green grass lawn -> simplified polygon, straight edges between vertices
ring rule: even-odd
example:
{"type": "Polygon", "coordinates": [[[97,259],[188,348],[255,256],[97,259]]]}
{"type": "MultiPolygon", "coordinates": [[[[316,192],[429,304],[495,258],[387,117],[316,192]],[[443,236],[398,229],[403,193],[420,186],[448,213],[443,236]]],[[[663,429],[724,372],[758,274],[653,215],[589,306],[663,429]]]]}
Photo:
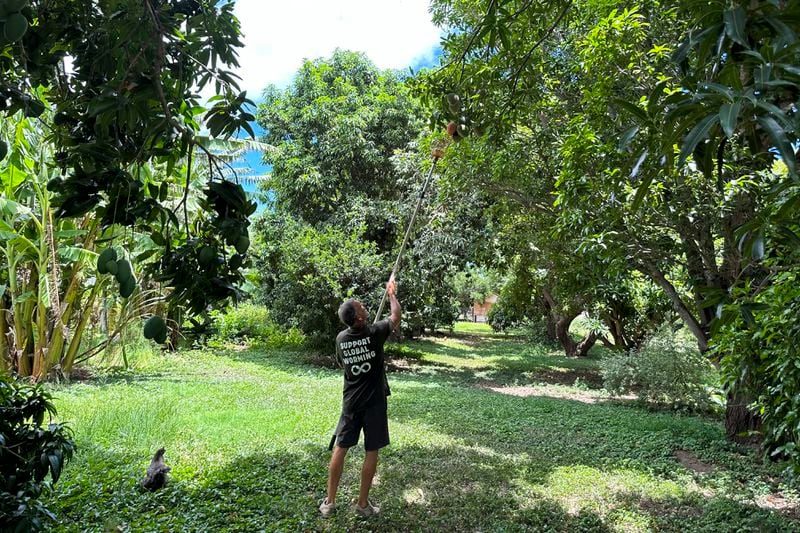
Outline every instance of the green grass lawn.
{"type": "Polygon", "coordinates": [[[467,324],[448,334],[393,346],[392,396],[389,405],[392,445],[383,451],[372,497],[383,506],[382,516],[365,521],[357,519],[346,507],[357,495],[358,471],[363,452],[353,450],[344,470],[338,515],[326,521],[318,516],[317,501],[324,496],[330,435],[339,415],[342,382],[338,371],[309,365],[303,352],[244,350],[187,351],[150,360],[135,371],[103,373],[89,381],[55,389],[60,417],[73,426],[80,449],[57,486],[57,494],[47,503],[59,518],[58,531],[336,531],[360,529],[378,531],[786,531],[800,528],[796,515],[796,493],[781,484],[780,465],[764,464],[754,453],[726,443],[720,423],[706,418],[645,410],[630,402],[609,398],[597,387],[596,360],[565,359],[555,348],[527,345],[522,337],[495,335],[486,327],[467,324]],[[152,454],[160,446],[167,447],[166,461],[172,468],[172,483],[162,491],[147,494],[137,487],[152,454]]]}

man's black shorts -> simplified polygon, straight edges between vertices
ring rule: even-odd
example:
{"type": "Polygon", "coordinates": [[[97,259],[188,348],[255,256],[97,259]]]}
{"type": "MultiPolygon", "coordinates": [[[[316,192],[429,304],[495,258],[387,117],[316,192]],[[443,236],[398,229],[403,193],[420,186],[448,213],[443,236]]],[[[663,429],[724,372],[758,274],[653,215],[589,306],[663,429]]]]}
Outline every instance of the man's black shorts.
{"type": "Polygon", "coordinates": [[[363,429],[365,450],[372,451],[381,449],[389,444],[389,437],[387,411],[387,406],[385,402],[370,407],[363,411],[342,413],[336,429],[336,445],[342,448],[350,448],[358,443],[361,430],[363,429]]]}

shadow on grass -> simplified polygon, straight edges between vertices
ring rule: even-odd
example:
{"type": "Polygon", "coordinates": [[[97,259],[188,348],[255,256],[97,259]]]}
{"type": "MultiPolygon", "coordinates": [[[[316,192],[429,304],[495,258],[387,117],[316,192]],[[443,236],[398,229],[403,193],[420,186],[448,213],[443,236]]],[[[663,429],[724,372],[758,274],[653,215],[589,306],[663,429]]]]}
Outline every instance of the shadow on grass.
{"type": "Polygon", "coordinates": [[[336,531],[370,529],[374,531],[611,531],[635,514],[637,520],[662,531],[790,530],[792,525],[777,513],[723,498],[654,499],[623,491],[612,493],[605,512],[592,511],[592,501],[574,501],[568,504],[532,488],[532,484],[546,479],[552,468],[541,471],[534,460],[457,446],[392,445],[384,451],[371,497],[382,505],[381,515],[367,520],[357,518],[349,508],[357,496],[359,471],[363,453],[354,449],[347,459],[338,499],[339,509],[331,519],[322,519],[317,510],[318,502],[324,495],[329,454],[322,446],[299,446],[292,451],[267,451],[231,457],[221,463],[205,464],[188,474],[179,472],[165,489],[152,493],[139,489],[138,482],[147,462],[97,447],[83,451],[81,463],[71,465],[49,506],[59,518],[55,531],[336,531]]]}
{"type": "MultiPolygon", "coordinates": [[[[488,382],[500,386],[542,383],[551,383],[563,385],[574,385],[578,379],[590,388],[598,389],[603,385],[600,376],[590,368],[572,368],[560,366],[567,361],[560,358],[533,359],[510,357],[495,358],[490,362],[469,366],[462,366],[445,362],[426,359],[424,353],[405,345],[387,345],[387,368],[390,374],[419,374],[425,377],[436,377],[444,384],[456,386],[471,386],[488,382]]],[[[307,374],[311,368],[321,372],[341,372],[333,358],[319,353],[308,354],[299,352],[264,352],[259,350],[219,351],[218,355],[238,361],[264,366],[290,372],[307,374]]],[[[141,376],[132,373],[119,376],[118,381],[151,379],[160,376],[157,372],[141,376]]],[[[106,382],[112,382],[115,378],[104,378],[106,382]]]]}
{"type": "MultiPolygon", "coordinates": [[[[363,453],[354,451],[346,466],[340,501],[345,505],[335,518],[321,520],[316,507],[325,487],[327,428],[322,428],[318,446],[300,444],[289,450],[258,450],[249,442],[230,442],[242,455],[218,458],[167,455],[174,463],[175,482],[156,494],[143,492],[136,486],[147,465],[147,457],[132,457],[120,439],[107,446],[82,446],[77,460],[68,466],[49,505],[60,517],[59,531],[131,530],[136,531],[272,531],[373,529],[379,531],[544,531],[602,531],[637,527],[670,531],[739,531],[741,524],[765,531],[798,530],[797,525],[777,513],[726,497],[764,487],[766,472],[753,457],[740,455],[725,441],[721,426],[689,416],[662,414],[610,403],[586,404],[578,401],[540,396],[521,398],[473,387],[477,379],[506,382],[536,374],[502,366],[467,368],[424,360],[414,371],[391,376],[394,392],[389,405],[390,422],[396,429],[393,444],[383,454],[374,496],[383,506],[382,517],[363,523],[347,511],[347,504],[357,494],[358,466],[363,453]],[[716,468],[711,474],[694,474],[680,465],[673,453],[685,449],[716,468]],[[692,483],[711,494],[707,499],[694,495],[669,499],[663,486],[682,487],[692,483]]],[[[335,371],[303,365],[298,352],[220,351],[222,357],[309,376],[309,380],[336,375],[335,371]]],[[[156,373],[119,373],[117,380],[184,381],[178,374],[156,373]]],[[[230,362],[222,360],[192,377],[204,380],[230,362]]],[[[203,435],[194,435],[191,445],[203,450],[203,435]]]]}
{"type": "Polygon", "coordinates": [[[338,498],[339,508],[331,519],[323,519],[316,508],[324,493],[329,453],[320,447],[305,446],[291,452],[258,453],[232,458],[227,462],[201,470],[195,478],[176,478],[163,490],[152,494],[140,489],[130,459],[96,448],[80,474],[64,482],[60,496],[49,504],[58,516],[57,531],[137,531],[152,530],[175,531],[335,531],[369,529],[377,531],[487,531],[528,529],[560,531],[611,531],[597,514],[589,512],[570,513],[555,501],[540,497],[523,503],[515,497],[513,483],[516,473],[516,464],[500,458],[488,457],[472,451],[455,454],[449,448],[405,447],[385,454],[371,496],[382,505],[381,515],[366,520],[356,517],[349,507],[357,496],[359,470],[363,453],[353,450],[347,460],[338,498]]]}
{"type": "Polygon", "coordinates": [[[796,516],[789,514],[783,515],[773,510],[765,509],[750,503],[746,503],[723,497],[706,498],[696,494],[683,498],[652,499],[633,493],[623,493],[618,495],[621,507],[651,516],[653,529],[658,531],[678,533],[688,532],[741,531],[776,532],[797,531],[800,524],[796,516]]]}
{"type": "MultiPolygon", "coordinates": [[[[517,340],[489,339],[485,342],[476,340],[473,347],[446,345],[428,338],[400,343],[391,343],[386,346],[388,372],[401,374],[418,373],[426,376],[435,375],[444,383],[452,385],[472,386],[489,382],[497,386],[513,386],[544,383],[573,386],[578,381],[589,388],[598,389],[603,385],[596,368],[596,360],[591,358],[569,358],[552,352],[543,346],[525,344],[517,340]]],[[[332,355],[316,351],[308,352],[278,350],[267,352],[256,349],[218,351],[220,355],[239,361],[268,366],[291,372],[308,372],[309,367],[334,371],[340,371],[332,355]]],[[[473,334],[462,334],[463,338],[478,339],[473,334]]]]}
{"type": "Polygon", "coordinates": [[[105,368],[98,372],[82,372],[78,378],[73,378],[68,381],[61,382],[59,386],[66,387],[77,384],[83,384],[97,386],[120,384],[128,384],[153,381],[180,382],[185,381],[179,377],[176,377],[174,372],[168,370],[162,371],[146,369],[145,370],[129,368],[127,369],[120,367],[105,368]]]}

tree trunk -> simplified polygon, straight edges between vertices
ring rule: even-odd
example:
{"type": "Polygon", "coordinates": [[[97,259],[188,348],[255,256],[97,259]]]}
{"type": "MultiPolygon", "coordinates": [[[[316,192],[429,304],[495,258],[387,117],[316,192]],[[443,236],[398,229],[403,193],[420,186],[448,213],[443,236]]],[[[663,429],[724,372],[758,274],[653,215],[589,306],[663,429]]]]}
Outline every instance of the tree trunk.
{"type": "Polygon", "coordinates": [[[576,351],[575,356],[580,357],[584,357],[588,356],[589,350],[593,347],[596,342],[598,337],[595,332],[589,332],[584,339],[579,342],[576,347],[576,351]]]}
{"type": "Polygon", "coordinates": [[[553,318],[552,314],[548,313],[545,318],[545,331],[547,339],[554,342],[558,340],[557,333],[557,321],[553,318]]]}
{"type": "Polygon", "coordinates": [[[91,318],[95,300],[103,283],[97,279],[83,307],[83,311],[80,316],[80,320],[75,328],[71,339],[61,363],[61,370],[65,376],[69,376],[72,371],[76,356],[81,343],[85,329],[91,318]]]}
{"type": "Polygon", "coordinates": [[[599,336],[598,339],[605,347],[611,350],[619,350],[619,349],[615,344],[610,342],[605,336],[599,336]]]}
{"type": "Polygon", "coordinates": [[[597,341],[598,337],[595,332],[589,332],[581,341],[576,342],[570,337],[569,332],[570,325],[580,313],[570,313],[570,315],[560,317],[556,324],[557,336],[559,341],[564,349],[567,356],[572,357],[586,357],[589,351],[597,341]]]}
{"type": "Polygon", "coordinates": [[[695,337],[700,351],[705,353],[708,349],[708,338],[707,334],[698,321],[693,315],[681,298],[674,286],[666,278],[664,274],[653,264],[648,262],[644,262],[645,270],[643,273],[651,277],[665,292],[673,304],[673,307],[695,337]]]}
{"type": "Polygon", "coordinates": [[[752,442],[753,439],[749,432],[758,430],[760,426],[760,418],[749,410],[748,406],[751,402],[751,398],[741,390],[735,390],[728,394],[725,418],[726,437],[734,442],[743,443],[752,442]]]}
{"type": "MultiPolygon", "coordinates": [[[[702,329],[706,332],[714,316],[714,309],[703,306],[705,298],[702,289],[707,287],[720,288],[718,272],[716,265],[709,266],[704,259],[704,253],[698,242],[700,229],[696,227],[697,223],[694,224],[684,219],[677,228],[686,258],[686,268],[689,276],[694,297],[695,314],[699,320],[702,329]]],[[[712,250],[706,253],[714,254],[712,241],[712,250]]]]}
{"type": "Polygon", "coordinates": [[[0,308],[0,370],[8,371],[12,369],[13,362],[11,357],[11,353],[9,349],[8,340],[7,336],[9,331],[9,327],[5,316],[8,314],[8,310],[4,308],[0,308]]]}
{"type": "Polygon", "coordinates": [[[169,330],[167,345],[168,350],[172,352],[177,351],[181,332],[180,328],[183,321],[182,312],[178,311],[173,311],[172,313],[168,313],[167,318],[167,324],[174,324],[169,330]]]}
{"type": "Polygon", "coordinates": [[[635,347],[635,343],[629,340],[629,335],[626,333],[623,320],[619,311],[611,309],[601,315],[602,320],[608,328],[614,342],[609,342],[607,338],[603,336],[597,338],[607,347],[615,350],[626,351],[635,347]]]}
{"type": "Polygon", "coordinates": [[[562,346],[567,356],[575,356],[577,351],[577,343],[570,337],[569,332],[570,325],[578,315],[578,313],[571,313],[568,315],[558,317],[556,323],[556,335],[559,342],[562,346]]]}

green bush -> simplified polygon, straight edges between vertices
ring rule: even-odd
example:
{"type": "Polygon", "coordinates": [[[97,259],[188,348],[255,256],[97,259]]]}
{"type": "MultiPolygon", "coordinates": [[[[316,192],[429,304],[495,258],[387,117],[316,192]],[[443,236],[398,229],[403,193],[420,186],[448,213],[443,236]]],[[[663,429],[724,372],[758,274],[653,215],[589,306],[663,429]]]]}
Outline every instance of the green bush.
{"type": "Polygon", "coordinates": [[[518,317],[506,307],[501,299],[496,304],[491,307],[487,316],[487,321],[494,331],[503,332],[511,328],[521,326],[522,320],[518,317]]]}
{"type": "Polygon", "coordinates": [[[284,329],[275,324],[270,315],[269,311],[265,307],[253,304],[243,304],[228,310],[226,313],[218,313],[214,315],[218,339],[229,341],[247,341],[265,347],[298,346],[303,344],[304,338],[301,332],[295,328],[284,329]]]}
{"type": "Polygon", "coordinates": [[[336,334],[343,328],[337,316],[338,307],[345,299],[354,297],[364,302],[368,309],[376,309],[384,290],[379,280],[387,275],[375,245],[360,239],[357,228],[347,232],[331,227],[319,230],[308,225],[277,216],[266,215],[256,223],[258,237],[254,261],[257,274],[255,300],[267,308],[273,320],[284,326],[299,328],[308,338],[310,343],[320,346],[332,346],[336,334]]]}
{"type": "Polygon", "coordinates": [[[763,448],[768,456],[789,460],[795,474],[800,476],[800,273],[795,272],[781,272],[773,278],[773,283],[754,297],[746,290],[733,294],[740,299],[723,307],[720,331],[713,338],[713,354],[720,359],[722,379],[727,389],[743,391],[754,401],[749,410],[759,415],[762,425],[760,429],[764,437],[763,448]]]}
{"type": "Polygon", "coordinates": [[[73,455],[75,448],[70,429],[60,424],[50,423],[44,428],[45,416],[53,417],[56,413],[51,396],[39,385],[32,385],[16,381],[0,373],[0,478],[2,482],[0,489],[0,531],[37,531],[43,528],[45,519],[55,517],[39,500],[43,493],[51,489],[53,484],[58,481],[64,465],[73,455]]]}
{"type": "Polygon", "coordinates": [[[614,394],[636,393],[641,400],[652,404],[685,407],[698,410],[708,409],[712,404],[714,370],[709,361],[694,347],[678,338],[667,328],[662,328],[638,350],[633,350],[625,354],[616,355],[603,359],[600,364],[605,389],[614,394]]]}

